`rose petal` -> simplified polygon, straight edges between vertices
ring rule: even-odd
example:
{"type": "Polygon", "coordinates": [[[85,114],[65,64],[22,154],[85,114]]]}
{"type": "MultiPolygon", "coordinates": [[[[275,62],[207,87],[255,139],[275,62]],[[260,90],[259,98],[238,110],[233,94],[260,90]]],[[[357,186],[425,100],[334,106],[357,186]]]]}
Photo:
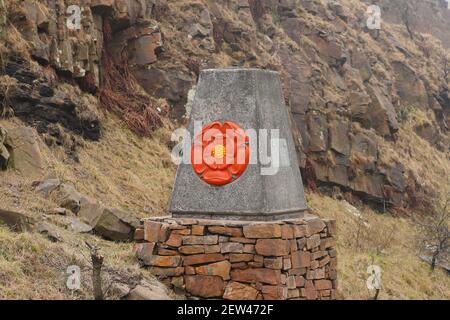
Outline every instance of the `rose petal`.
{"type": "Polygon", "coordinates": [[[218,171],[207,170],[203,176],[203,180],[211,184],[216,185],[224,185],[230,183],[233,179],[231,173],[227,170],[216,170],[218,171]]]}

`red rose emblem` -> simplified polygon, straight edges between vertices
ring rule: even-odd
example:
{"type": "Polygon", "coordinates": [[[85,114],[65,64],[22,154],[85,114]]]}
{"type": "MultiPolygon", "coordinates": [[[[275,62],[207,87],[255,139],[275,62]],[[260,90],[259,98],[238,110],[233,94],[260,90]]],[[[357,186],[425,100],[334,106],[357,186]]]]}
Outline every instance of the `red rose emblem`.
{"type": "Polygon", "coordinates": [[[250,157],[249,139],[244,130],[238,125],[230,121],[226,121],[222,124],[216,121],[203,128],[201,133],[197,135],[191,149],[191,161],[193,169],[200,178],[207,183],[213,185],[220,186],[228,184],[237,179],[244,173],[248,165],[250,157]]]}

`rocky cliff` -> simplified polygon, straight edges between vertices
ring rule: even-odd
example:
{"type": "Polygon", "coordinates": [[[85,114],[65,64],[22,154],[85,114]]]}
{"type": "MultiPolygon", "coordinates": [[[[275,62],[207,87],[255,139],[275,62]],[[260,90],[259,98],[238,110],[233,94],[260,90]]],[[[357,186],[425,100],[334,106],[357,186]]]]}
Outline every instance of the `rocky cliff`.
{"type": "MultiPolygon", "coordinates": [[[[90,271],[89,265],[80,254],[87,240],[103,248],[107,277],[118,292],[105,292],[106,298],[167,298],[166,291],[144,270],[139,270],[130,241],[139,219],[166,214],[175,171],[170,155],[172,129],[185,124],[200,69],[239,66],[278,70],[282,78],[285,97],[289,109],[309,207],[320,217],[338,220],[337,247],[340,257],[338,298],[368,298],[365,274],[368,265],[378,263],[383,266],[383,298],[449,298],[448,276],[442,272],[429,276],[428,266],[418,259],[415,244],[422,237],[412,219],[395,219],[391,214],[379,215],[380,210],[414,216],[419,211],[429,213],[448,192],[450,172],[450,83],[449,33],[445,23],[450,12],[442,1],[406,1],[312,0],[206,0],[184,1],[156,0],[0,0],[0,224],[13,225],[12,231],[1,226],[0,298],[73,298],[60,271],[75,263],[90,271]],[[377,3],[381,9],[381,30],[369,30],[367,5],[377,3]],[[34,234],[11,232],[31,227],[34,234]]],[[[91,297],[92,289],[89,283],[74,298],[91,297]]]]}
{"type": "MultiPolygon", "coordinates": [[[[320,188],[348,198],[359,198],[388,207],[426,207],[425,199],[438,193],[432,182],[421,181],[420,173],[403,161],[401,153],[394,161],[390,155],[404,141],[401,128],[412,114],[419,113],[425,117],[424,121],[414,124],[413,131],[437,150],[438,154],[448,159],[449,143],[450,91],[448,85],[448,52],[443,44],[430,35],[421,34],[427,23],[418,18],[412,23],[416,36],[410,39],[402,19],[401,1],[381,2],[383,23],[380,30],[368,30],[365,4],[358,1],[281,0],[247,1],[170,1],[106,0],[78,1],[48,0],[44,1],[2,1],[2,11],[7,19],[5,37],[7,52],[2,57],[3,70],[1,98],[6,102],[3,113],[13,113],[55,140],[61,139],[60,127],[89,139],[100,139],[101,120],[87,99],[90,95],[70,94],[75,89],[94,95],[100,106],[116,113],[139,135],[148,135],[161,124],[162,118],[169,116],[175,121],[183,120],[189,91],[194,87],[200,68],[246,66],[279,70],[282,76],[286,100],[291,112],[303,177],[310,188],[320,188]],[[61,87],[61,83],[70,84],[69,89],[61,87]]],[[[448,16],[447,8],[437,1],[435,5],[422,10],[432,10],[439,18],[432,30],[447,45],[447,33],[436,26],[448,16]]]]}

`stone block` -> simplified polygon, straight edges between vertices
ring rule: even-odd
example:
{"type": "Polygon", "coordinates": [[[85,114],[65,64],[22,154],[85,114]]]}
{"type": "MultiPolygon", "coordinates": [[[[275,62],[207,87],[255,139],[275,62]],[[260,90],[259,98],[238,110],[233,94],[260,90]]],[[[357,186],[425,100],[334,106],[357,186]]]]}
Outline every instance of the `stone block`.
{"type": "Polygon", "coordinates": [[[230,278],[230,274],[231,266],[230,262],[226,261],[222,261],[220,262],[214,263],[198,267],[195,268],[196,274],[200,275],[204,275],[219,276],[224,280],[229,280],[230,278]]]}
{"type": "Polygon", "coordinates": [[[183,245],[214,245],[218,243],[219,241],[218,236],[214,235],[210,236],[183,236],[182,241],[183,245]]]}
{"type": "Polygon", "coordinates": [[[251,286],[242,284],[242,283],[230,281],[229,283],[225,289],[225,292],[223,298],[227,300],[256,300],[258,295],[258,290],[257,290],[251,286]]]}
{"type": "Polygon", "coordinates": [[[261,268],[257,269],[235,270],[231,271],[231,279],[235,281],[247,283],[257,283],[257,282],[276,285],[281,283],[281,274],[279,270],[274,270],[268,269],[261,268]]]}
{"type": "Polygon", "coordinates": [[[204,298],[220,298],[224,295],[225,283],[221,277],[217,276],[199,275],[188,275],[184,277],[185,281],[185,288],[187,292],[194,296],[204,298]]]}
{"type": "Polygon", "coordinates": [[[190,246],[183,246],[178,249],[180,253],[181,253],[185,255],[190,255],[201,254],[205,253],[205,250],[204,246],[200,245],[194,245],[190,246]]]}
{"type": "Polygon", "coordinates": [[[262,239],[269,238],[281,238],[281,226],[278,224],[269,224],[262,223],[258,224],[252,224],[244,226],[243,231],[244,234],[246,238],[262,239]]]}
{"type": "Polygon", "coordinates": [[[292,254],[291,258],[292,262],[292,266],[294,269],[301,268],[306,268],[310,266],[311,264],[311,256],[310,252],[304,251],[298,251],[293,253],[292,254]]]}
{"type": "Polygon", "coordinates": [[[193,255],[187,256],[183,258],[184,262],[183,261],[184,266],[188,266],[195,265],[217,262],[225,260],[225,257],[221,254],[214,253],[212,254],[203,254],[193,255]]]}
{"type": "Polygon", "coordinates": [[[220,243],[220,249],[221,253],[243,253],[243,246],[241,243],[225,242],[224,243],[220,243]]]}
{"type": "Polygon", "coordinates": [[[213,234],[217,234],[222,235],[239,238],[243,237],[243,233],[241,229],[242,228],[237,228],[222,226],[209,226],[208,229],[209,232],[213,234]]]}
{"type": "Polygon", "coordinates": [[[289,254],[290,250],[290,243],[288,240],[274,239],[258,239],[255,248],[257,253],[260,255],[267,256],[286,256],[289,254]]]}
{"type": "Polygon", "coordinates": [[[281,270],[283,266],[283,259],[280,257],[276,258],[265,258],[264,261],[264,267],[270,269],[281,270]]]}

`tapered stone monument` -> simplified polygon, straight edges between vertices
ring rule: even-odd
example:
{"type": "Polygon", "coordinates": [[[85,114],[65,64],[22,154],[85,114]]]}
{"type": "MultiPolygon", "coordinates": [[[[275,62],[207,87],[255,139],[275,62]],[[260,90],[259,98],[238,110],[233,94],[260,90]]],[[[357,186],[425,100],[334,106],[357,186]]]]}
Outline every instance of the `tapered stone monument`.
{"type": "MultiPolygon", "coordinates": [[[[136,230],[135,238],[138,242],[134,250],[141,263],[167,284],[185,292],[186,297],[198,299],[256,300],[335,299],[337,287],[337,255],[335,247],[336,221],[323,219],[304,213],[306,208],[302,182],[295,151],[288,113],[283,100],[280,78],[276,72],[252,69],[225,69],[221,70],[206,70],[201,73],[182,152],[183,160],[178,168],[170,208],[172,216],[144,218],[142,229],[136,230]]],[[[173,154],[180,152],[178,145],[173,154]]]]}
{"type": "Polygon", "coordinates": [[[302,218],[306,207],[303,187],[293,140],[287,108],[284,103],[280,79],[277,72],[265,70],[234,68],[232,69],[202,70],[193,104],[188,129],[191,139],[185,139],[185,150],[193,152],[184,159],[192,159],[191,163],[182,162],[178,168],[170,206],[170,210],[174,218],[194,218],[267,221],[295,218],[302,218]],[[238,137],[234,155],[237,160],[237,150],[242,151],[241,163],[228,165],[226,161],[233,159],[233,150],[196,131],[199,122],[205,134],[205,129],[215,129],[227,137],[227,130],[236,133],[238,137]],[[199,162],[195,163],[193,156],[196,142],[198,147],[202,146],[207,153],[201,153],[199,162]]]}

